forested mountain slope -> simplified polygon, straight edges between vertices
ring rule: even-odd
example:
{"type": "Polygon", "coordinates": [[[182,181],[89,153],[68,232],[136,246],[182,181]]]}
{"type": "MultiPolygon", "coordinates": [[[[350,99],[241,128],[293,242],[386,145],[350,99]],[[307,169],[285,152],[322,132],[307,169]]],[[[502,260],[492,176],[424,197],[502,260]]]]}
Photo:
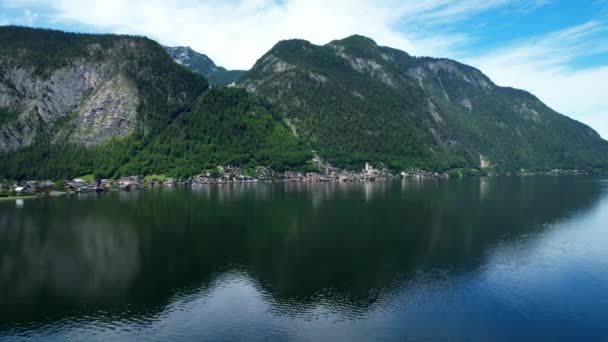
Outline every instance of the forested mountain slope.
{"type": "Polygon", "coordinates": [[[281,116],[296,135],[311,143],[313,147],[332,162],[344,166],[360,164],[364,160],[387,164],[395,168],[419,167],[429,169],[474,168],[495,168],[503,170],[598,169],[608,166],[608,144],[590,127],[557,113],[527,92],[498,86],[478,70],[451,60],[413,57],[402,51],[377,45],[373,40],[360,36],[352,36],[320,47],[303,40],[281,41],[261,58],[242,80],[240,86],[263,97],[276,106],[281,116]]]}
{"type": "MultiPolygon", "coordinates": [[[[284,124],[266,111],[260,102],[241,90],[218,89],[210,92],[204,78],[175,63],[161,45],[146,38],[129,36],[76,34],[18,27],[0,27],[0,140],[0,178],[61,178],[93,173],[105,177],[153,172],[170,172],[184,176],[202,172],[199,167],[232,163],[248,164],[256,162],[269,164],[269,157],[276,157],[275,164],[284,168],[282,157],[288,158],[285,165],[294,163],[289,148],[302,148],[288,132],[284,124]],[[238,137],[247,140],[250,144],[234,145],[238,137]],[[279,139],[286,144],[279,146],[268,139],[279,139]],[[166,145],[158,149],[159,141],[166,145]]],[[[293,154],[302,154],[300,149],[293,154]]]]}

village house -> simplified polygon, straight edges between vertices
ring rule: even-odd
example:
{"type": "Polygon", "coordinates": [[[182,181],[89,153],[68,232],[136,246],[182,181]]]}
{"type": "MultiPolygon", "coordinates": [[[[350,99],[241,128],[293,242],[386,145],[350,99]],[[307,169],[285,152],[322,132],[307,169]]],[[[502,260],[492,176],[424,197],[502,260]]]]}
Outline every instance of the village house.
{"type": "Polygon", "coordinates": [[[30,184],[24,183],[26,184],[20,185],[14,185],[12,190],[17,194],[22,195],[30,194],[34,193],[34,189],[32,188],[30,184]]]}
{"type": "Polygon", "coordinates": [[[50,181],[43,181],[38,184],[38,188],[37,191],[44,192],[49,192],[54,190],[55,186],[54,182],[50,181]]]}
{"type": "Polygon", "coordinates": [[[130,190],[135,188],[142,187],[143,185],[139,177],[137,176],[130,176],[126,177],[123,177],[118,180],[118,185],[120,189],[125,190],[130,190]]]}
{"type": "Polygon", "coordinates": [[[83,179],[77,178],[70,181],[66,182],[66,188],[67,190],[79,192],[86,191],[87,187],[87,184],[83,179]]]}
{"type": "Polygon", "coordinates": [[[106,179],[102,179],[100,183],[100,186],[106,190],[111,190],[109,189],[113,188],[114,183],[110,180],[106,179]]]}

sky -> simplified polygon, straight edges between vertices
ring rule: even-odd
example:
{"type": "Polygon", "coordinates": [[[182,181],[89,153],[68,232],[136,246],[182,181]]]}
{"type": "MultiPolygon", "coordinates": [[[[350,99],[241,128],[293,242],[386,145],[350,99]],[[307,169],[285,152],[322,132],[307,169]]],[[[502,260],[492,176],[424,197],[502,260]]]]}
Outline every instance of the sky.
{"type": "Polygon", "coordinates": [[[528,90],[554,109],[595,128],[604,138],[608,138],[608,0],[293,0],[225,0],[221,1],[167,0],[0,0],[0,25],[17,25],[58,29],[68,31],[98,33],[125,33],[147,36],[169,46],[189,46],[213,59],[219,65],[233,69],[246,69],[281,39],[302,38],[319,45],[357,33],[368,36],[379,44],[401,49],[413,55],[451,58],[479,68],[497,84],[528,90]]]}

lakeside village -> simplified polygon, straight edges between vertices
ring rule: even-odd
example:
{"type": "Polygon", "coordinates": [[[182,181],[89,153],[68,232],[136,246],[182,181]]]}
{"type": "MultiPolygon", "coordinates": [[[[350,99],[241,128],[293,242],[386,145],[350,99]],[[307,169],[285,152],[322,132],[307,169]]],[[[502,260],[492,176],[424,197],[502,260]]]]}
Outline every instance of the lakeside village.
{"type": "Polygon", "coordinates": [[[398,174],[391,173],[387,168],[377,169],[367,163],[362,171],[353,171],[338,169],[325,163],[323,172],[298,172],[292,171],[278,172],[266,167],[259,167],[255,169],[254,176],[246,174],[241,168],[232,166],[219,167],[213,172],[206,172],[184,180],[170,178],[163,175],[142,177],[138,176],[129,176],[114,180],[106,179],[94,180],[92,176],[86,176],[69,180],[57,181],[24,181],[20,182],[6,181],[0,183],[0,197],[12,197],[42,195],[58,195],[68,193],[95,192],[102,192],[116,190],[122,190],[127,191],[144,188],[173,187],[179,186],[196,187],[215,184],[250,183],[263,182],[267,183],[282,182],[357,182],[380,181],[404,177],[418,179],[449,178],[448,173],[429,172],[425,171],[405,172],[398,174]]]}
{"type": "MultiPolygon", "coordinates": [[[[257,167],[254,172],[255,176],[249,175],[242,168],[231,166],[220,166],[212,172],[205,172],[196,176],[183,180],[166,177],[165,175],[155,175],[143,177],[137,176],[123,177],[117,180],[103,179],[97,180],[91,175],[69,180],[57,181],[0,181],[0,198],[16,198],[34,196],[56,196],[68,193],[101,192],[117,190],[127,191],[145,188],[174,187],[197,187],[214,184],[296,182],[360,182],[381,181],[402,178],[422,180],[427,179],[449,179],[452,174],[447,172],[441,173],[418,170],[396,174],[392,173],[387,168],[377,169],[367,162],[361,171],[342,170],[315,158],[314,163],[323,171],[315,172],[297,172],[293,171],[277,172],[267,167],[257,167]]],[[[580,171],[554,170],[543,174],[552,175],[575,175],[586,174],[580,171]]],[[[538,175],[538,173],[530,173],[522,171],[516,175],[538,175]]],[[[470,170],[470,174],[476,174],[477,170],[470,170]]],[[[456,176],[463,176],[459,171],[456,176]]],[[[506,176],[513,175],[507,172],[506,176]]]]}

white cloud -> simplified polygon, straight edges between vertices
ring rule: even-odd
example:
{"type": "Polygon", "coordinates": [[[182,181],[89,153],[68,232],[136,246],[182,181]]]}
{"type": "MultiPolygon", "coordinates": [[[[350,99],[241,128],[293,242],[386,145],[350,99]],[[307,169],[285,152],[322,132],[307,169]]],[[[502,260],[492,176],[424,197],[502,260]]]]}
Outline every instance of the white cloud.
{"type": "Polygon", "coordinates": [[[551,4],[554,0],[533,0],[524,3],[519,6],[518,10],[519,12],[524,13],[529,13],[547,5],[551,4]]]}
{"type": "Polygon", "coordinates": [[[608,88],[608,66],[604,66],[582,69],[570,67],[576,59],[608,52],[608,24],[591,20],[584,24],[541,36],[517,42],[477,57],[465,59],[466,62],[477,67],[499,84],[525,89],[536,95],[554,109],[590,125],[599,131],[603,137],[608,137],[608,98],[605,93],[608,88]]]}
{"type": "Polygon", "coordinates": [[[531,0],[423,0],[411,1],[389,0],[382,1],[362,0],[347,1],[301,0],[274,1],[270,0],[197,1],[189,0],[92,0],[88,1],[72,0],[56,0],[52,1],[30,0],[21,1],[7,0],[8,4],[14,6],[32,6],[36,2],[51,9],[50,20],[90,25],[99,29],[114,32],[146,35],[168,45],[188,45],[211,56],[217,62],[231,68],[248,68],[280,39],[301,38],[320,44],[357,33],[372,37],[380,43],[401,48],[413,54],[432,55],[443,55],[469,38],[467,34],[448,32],[434,34],[431,28],[436,25],[461,20],[489,9],[509,3],[523,3],[531,0]],[[396,29],[397,25],[404,29],[396,29]]]}
{"type": "Polygon", "coordinates": [[[15,23],[19,25],[30,26],[34,25],[34,24],[39,17],[39,14],[31,11],[30,9],[26,9],[23,13],[23,15],[19,17],[15,20],[15,23]]]}

